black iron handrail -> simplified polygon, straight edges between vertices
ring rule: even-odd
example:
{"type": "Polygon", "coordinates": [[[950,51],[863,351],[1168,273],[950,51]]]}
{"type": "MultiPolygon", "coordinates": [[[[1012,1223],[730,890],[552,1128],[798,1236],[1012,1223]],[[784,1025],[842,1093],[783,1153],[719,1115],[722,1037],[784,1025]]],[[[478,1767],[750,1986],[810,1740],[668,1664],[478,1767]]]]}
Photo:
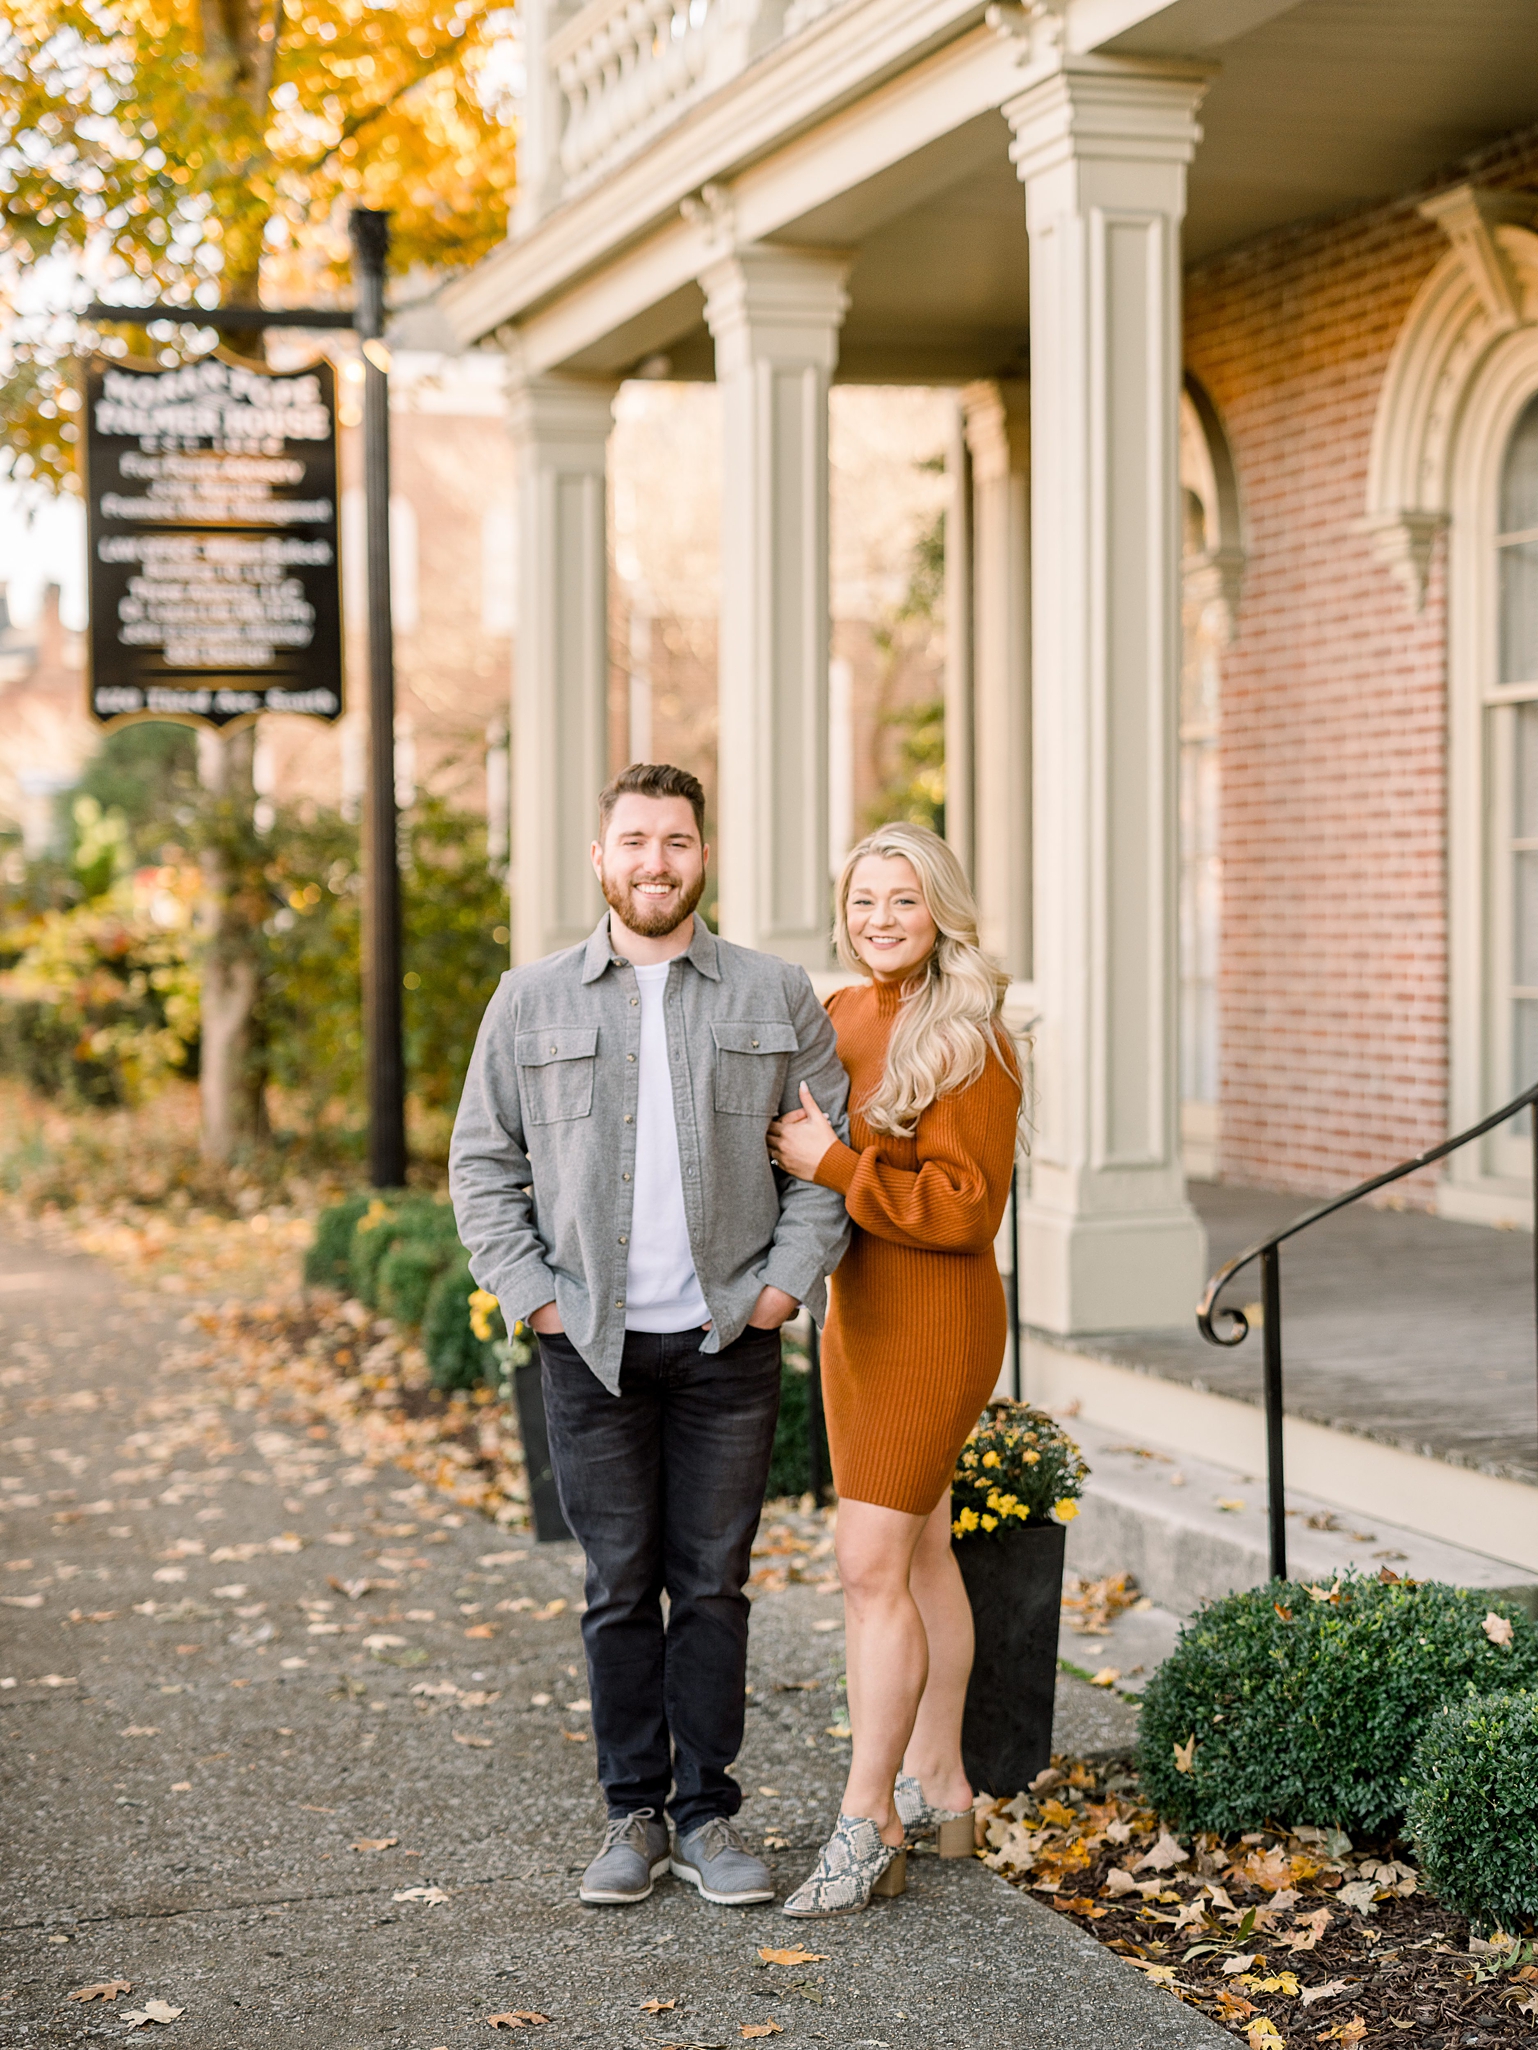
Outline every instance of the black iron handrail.
{"type": "MultiPolygon", "coordinates": [[[[1241,1344],[1251,1328],[1243,1310],[1233,1305],[1217,1306],[1217,1295],[1234,1276],[1258,1257],[1262,1263],[1262,1314],[1270,1566],[1273,1579],[1287,1579],[1284,1478],[1280,1263],[1280,1245],[1326,1217],[1448,1155],[1497,1128],[1525,1108],[1538,1104],[1538,1082],[1511,1102],[1462,1133],[1298,1216],[1283,1228],[1239,1253],[1210,1279],[1196,1313],[1197,1328],[1209,1343],[1227,1348],[1241,1344]],[[1222,1331],[1214,1328],[1214,1316],[1231,1320],[1222,1331]]],[[[1538,1115],[1532,1121],[1533,1156],[1535,1301],[1538,1305],[1538,1115]]]]}

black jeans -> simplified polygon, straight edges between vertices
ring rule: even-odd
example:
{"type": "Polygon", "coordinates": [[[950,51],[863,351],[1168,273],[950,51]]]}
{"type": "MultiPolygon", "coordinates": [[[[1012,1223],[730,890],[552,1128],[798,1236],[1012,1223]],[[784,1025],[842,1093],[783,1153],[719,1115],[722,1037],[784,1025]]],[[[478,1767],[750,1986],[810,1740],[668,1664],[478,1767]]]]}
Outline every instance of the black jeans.
{"type": "Polygon", "coordinates": [[[607,1393],[566,1336],[540,1337],[543,1391],[553,1472],[563,1513],[586,1553],[586,1611],[582,1620],[600,1780],[611,1816],[667,1806],[681,1834],[713,1816],[735,1816],[742,1792],[727,1770],[743,1742],[749,1604],[744,1592],[779,1412],[780,1333],[750,1329],[718,1354],[702,1353],[700,1331],[626,1334],[619,1397],[607,1393]]]}

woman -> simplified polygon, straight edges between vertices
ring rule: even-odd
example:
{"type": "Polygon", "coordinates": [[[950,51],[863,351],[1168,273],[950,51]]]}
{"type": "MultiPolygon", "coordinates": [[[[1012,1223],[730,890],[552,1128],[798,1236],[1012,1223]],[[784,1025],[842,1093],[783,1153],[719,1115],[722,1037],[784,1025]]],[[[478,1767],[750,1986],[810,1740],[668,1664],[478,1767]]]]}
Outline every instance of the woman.
{"type": "Polygon", "coordinates": [[[852,1762],[836,1831],[784,1913],[815,1917],[862,1910],[872,1894],[902,1891],[907,1837],[942,1830],[942,1850],[970,1848],[972,1791],[960,1755],[962,1712],[973,1652],[972,1614],[951,1548],[949,1486],[958,1452],[998,1380],[1006,1337],[1005,1303],[992,1249],[1007,1200],[1021,1097],[1019,1073],[999,1016],[1007,979],[979,949],[973,897],[954,854],[927,828],[897,823],[863,840],[846,859],[837,893],[839,958],[869,981],[834,994],[828,1006],[851,1083],[850,1145],[844,1145],[804,1087],[801,1109],[770,1125],[770,1151],[779,1168],[843,1193],[855,1232],[835,1278],[822,1358],[830,1448],[838,1494],[837,1557],[845,1593],[852,1762]]]}

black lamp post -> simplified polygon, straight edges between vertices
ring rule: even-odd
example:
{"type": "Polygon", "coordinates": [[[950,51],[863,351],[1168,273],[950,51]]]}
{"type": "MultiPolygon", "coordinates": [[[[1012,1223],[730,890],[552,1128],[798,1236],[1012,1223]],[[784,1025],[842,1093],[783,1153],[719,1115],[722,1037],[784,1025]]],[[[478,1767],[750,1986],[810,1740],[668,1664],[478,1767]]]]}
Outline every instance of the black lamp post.
{"type": "Polygon", "coordinates": [[[356,324],[365,360],[363,419],[367,580],[369,739],[365,821],[364,1014],[369,1110],[369,1163],[371,1184],[386,1189],[404,1184],[406,1168],[402,1020],[401,931],[394,751],[395,702],[390,564],[388,354],[384,346],[384,274],[389,242],[389,215],[381,210],[354,209],[350,217],[355,283],[356,324]]]}

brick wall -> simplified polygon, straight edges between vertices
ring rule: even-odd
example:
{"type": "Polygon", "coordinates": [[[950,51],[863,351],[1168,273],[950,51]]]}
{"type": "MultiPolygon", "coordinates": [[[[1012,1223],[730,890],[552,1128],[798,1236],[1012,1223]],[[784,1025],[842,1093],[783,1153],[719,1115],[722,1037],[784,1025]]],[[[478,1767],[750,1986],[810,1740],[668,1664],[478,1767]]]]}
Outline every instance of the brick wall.
{"type": "Polygon", "coordinates": [[[1512,140],[1393,202],[1280,232],[1193,267],[1186,283],[1186,360],[1224,419],[1240,481],[1248,556],[1236,638],[1223,659],[1221,716],[1223,900],[1221,1013],[1222,1175],[1233,1181],[1301,1190],[1335,1190],[1445,1137],[1447,1048],[1445,548],[1439,547],[1423,612],[1417,614],[1359,531],[1374,411],[1391,349],[1416,291],[1449,245],[1415,210],[1422,196],[1465,178],[1496,185],[1538,185],[1538,134],[1512,140]]]}

